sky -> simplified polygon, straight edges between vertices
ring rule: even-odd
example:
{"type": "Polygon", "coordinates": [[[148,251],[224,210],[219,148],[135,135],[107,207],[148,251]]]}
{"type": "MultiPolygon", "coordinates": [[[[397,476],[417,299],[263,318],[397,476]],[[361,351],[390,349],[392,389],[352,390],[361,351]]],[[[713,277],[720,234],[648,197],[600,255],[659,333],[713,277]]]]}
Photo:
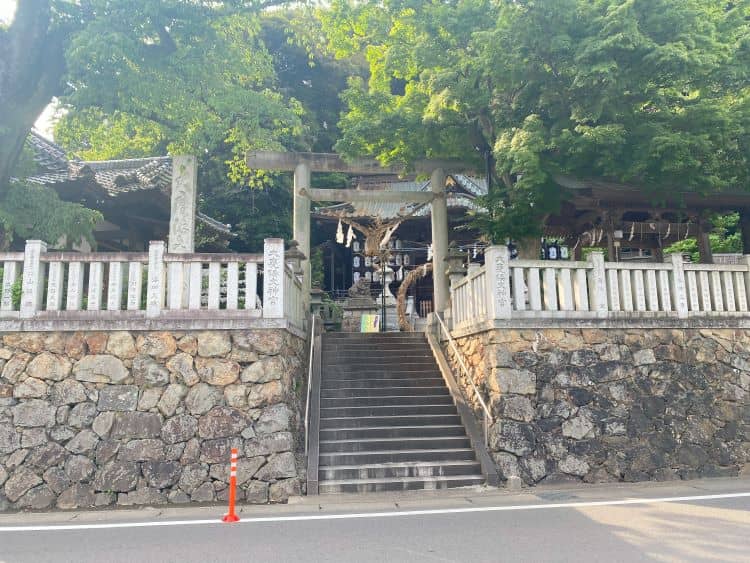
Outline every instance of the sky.
{"type": "Polygon", "coordinates": [[[16,0],[0,0],[0,23],[8,24],[11,20],[15,11],[16,4],[16,0]]]}
{"type": "MultiPolygon", "coordinates": [[[[44,111],[40,116],[35,124],[36,129],[48,138],[52,138],[52,129],[54,124],[53,119],[56,107],[53,102],[46,107],[44,111]]],[[[0,24],[9,24],[12,20],[16,7],[16,0],[0,0],[0,24]]]]}

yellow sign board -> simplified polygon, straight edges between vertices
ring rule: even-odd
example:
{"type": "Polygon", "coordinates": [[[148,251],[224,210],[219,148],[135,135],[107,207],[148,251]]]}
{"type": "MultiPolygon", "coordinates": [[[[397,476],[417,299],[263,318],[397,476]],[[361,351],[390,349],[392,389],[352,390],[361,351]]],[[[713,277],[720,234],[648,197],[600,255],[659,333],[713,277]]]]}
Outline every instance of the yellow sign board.
{"type": "Polygon", "coordinates": [[[363,333],[371,333],[380,331],[380,315],[376,314],[363,314],[361,317],[361,324],[360,331],[363,333]]]}

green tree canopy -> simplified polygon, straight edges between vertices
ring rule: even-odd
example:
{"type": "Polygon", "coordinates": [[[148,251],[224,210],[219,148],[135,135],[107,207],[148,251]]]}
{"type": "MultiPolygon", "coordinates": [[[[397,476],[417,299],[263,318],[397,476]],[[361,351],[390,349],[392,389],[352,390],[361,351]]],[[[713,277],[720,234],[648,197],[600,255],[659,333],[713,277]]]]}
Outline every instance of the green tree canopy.
{"type": "Polygon", "coordinates": [[[341,121],[342,137],[337,148],[351,155],[372,155],[384,162],[408,161],[427,156],[474,158],[490,146],[501,190],[485,202],[492,212],[478,223],[492,236],[520,238],[534,234],[544,214],[557,208],[559,192],[554,176],[563,173],[584,177],[605,177],[637,184],[653,191],[654,199],[672,190],[716,191],[749,189],[750,121],[750,8],[747,1],[705,0],[492,0],[350,2],[337,0],[321,15],[331,48],[339,57],[364,54],[371,68],[368,80],[353,79],[343,97],[349,106],[341,121]]]}
{"type": "MultiPolygon", "coordinates": [[[[9,26],[0,28],[0,106],[4,110],[0,115],[0,209],[5,230],[22,234],[37,217],[18,217],[12,204],[10,176],[21,176],[16,170],[23,142],[35,120],[54,95],[58,96],[69,112],[56,131],[60,141],[77,156],[93,159],[147,156],[167,152],[206,155],[217,153],[234,181],[254,182],[244,164],[244,152],[250,148],[279,148],[292,144],[302,131],[301,104],[279,92],[271,57],[260,38],[260,15],[265,7],[283,3],[277,0],[199,0],[18,0],[18,11],[9,26]]],[[[60,212],[72,210],[51,193],[44,195],[37,189],[29,192],[29,201],[45,201],[60,212]]],[[[89,225],[88,219],[75,224],[89,225]]]]}
{"type": "MultiPolygon", "coordinates": [[[[109,26],[102,22],[102,33],[112,34],[104,51],[92,51],[102,38],[94,25],[77,36],[71,45],[70,74],[79,81],[63,99],[69,110],[56,127],[55,138],[70,152],[84,159],[132,158],[172,152],[192,152],[200,157],[199,178],[201,210],[231,225],[237,237],[230,243],[233,250],[261,250],[264,236],[289,236],[291,203],[290,182],[282,176],[245,169],[244,154],[249,149],[274,149],[330,151],[339,134],[336,125],[342,105],[337,93],[345,87],[347,76],[358,72],[354,65],[324,56],[317,47],[321,26],[311,13],[301,9],[257,13],[216,13],[207,21],[194,21],[184,32],[174,25],[169,29],[175,43],[171,53],[150,55],[149,45],[140,45],[129,24],[109,26]]],[[[120,19],[137,17],[121,12],[120,19]]]]}

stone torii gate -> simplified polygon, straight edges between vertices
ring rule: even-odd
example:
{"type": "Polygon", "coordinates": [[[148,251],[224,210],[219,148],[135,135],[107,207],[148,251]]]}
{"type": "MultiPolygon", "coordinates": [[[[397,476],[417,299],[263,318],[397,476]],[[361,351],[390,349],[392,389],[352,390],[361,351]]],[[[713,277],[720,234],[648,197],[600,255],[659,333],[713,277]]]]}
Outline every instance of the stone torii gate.
{"type": "Polygon", "coordinates": [[[400,174],[405,170],[395,167],[383,166],[375,160],[363,159],[344,161],[340,155],[327,153],[305,153],[261,151],[247,153],[246,161],[248,168],[294,172],[293,225],[293,237],[299,244],[299,249],[308,259],[304,265],[305,294],[309,296],[311,279],[310,254],[310,200],[344,202],[348,203],[365,200],[398,203],[431,204],[432,210],[431,217],[433,256],[434,304],[436,312],[442,312],[448,307],[449,285],[445,261],[448,251],[448,216],[445,192],[446,170],[461,171],[468,169],[464,164],[452,161],[420,161],[415,164],[414,171],[421,174],[430,174],[431,192],[421,192],[369,191],[352,189],[315,189],[310,186],[311,172],[337,172],[361,175],[400,174]]]}

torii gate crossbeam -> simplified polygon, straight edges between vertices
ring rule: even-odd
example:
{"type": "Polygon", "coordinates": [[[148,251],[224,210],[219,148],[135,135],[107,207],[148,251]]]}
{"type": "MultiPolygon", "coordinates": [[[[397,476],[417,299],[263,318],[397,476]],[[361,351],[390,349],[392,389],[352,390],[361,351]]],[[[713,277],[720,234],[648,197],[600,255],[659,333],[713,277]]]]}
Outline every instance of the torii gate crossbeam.
{"type": "Polygon", "coordinates": [[[293,237],[299,244],[299,248],[308,259],[305,263],[304,273],[306,296],[310,294],[310,200],[352,202],[366,198],[399,203],[430,203],[432,208],[431,219],[433,254],[434,307],[436,312],[443,312],[448,307],[449,285],[445,261],[448,250],[448,215],[445,194],[446,169],[461,171],[469,169],[465,164],[454,161],[422,161],[415,163],[414,170],[419,173],[429,173],[431,178],[431,193],[389,192],[385,191],[367,192],[356,190],[329,190],[311,189],[310,184],[311,172],[338,172],[362,175],[401,174],[405,170],[391,166],[383,166],[375,160],[360,159],[352,161],[344,161],[340,155],[325,153],[293,153],[269,151],[247,152],[246,161],[248,168],[294,172],[293,223],[293,237]]]}

